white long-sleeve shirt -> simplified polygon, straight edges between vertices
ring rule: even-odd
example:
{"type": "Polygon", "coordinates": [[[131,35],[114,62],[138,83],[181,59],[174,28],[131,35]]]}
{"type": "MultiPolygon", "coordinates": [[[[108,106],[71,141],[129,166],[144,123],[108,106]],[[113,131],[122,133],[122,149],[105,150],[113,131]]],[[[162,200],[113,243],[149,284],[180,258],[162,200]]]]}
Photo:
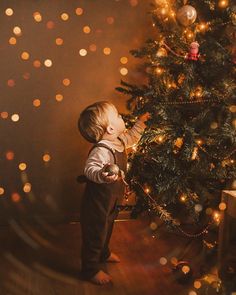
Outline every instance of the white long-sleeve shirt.
{"type": "MultiPolygon", "coordinates": [[[[107,148],[101,147],[95,147],[90,153],[85,165],[84,171],[84,175],[90,180],[94,182],[101,183],[106,183],[102,177],[102,172],[101,170],[106,163],[114,164],[114,158],[111,152],[107,148]]],[[[103,143],[111,148],[120,152],[124,152],[124,146],[125,144],[125,148],[131,147],[139,141],[146,126],[142,121],[138,120],[135,124],[131,129],[127,130],[118,137],[124,142],[124,145],[123,145],[121,141],[102,140],[98,143],[103,143]]]]}

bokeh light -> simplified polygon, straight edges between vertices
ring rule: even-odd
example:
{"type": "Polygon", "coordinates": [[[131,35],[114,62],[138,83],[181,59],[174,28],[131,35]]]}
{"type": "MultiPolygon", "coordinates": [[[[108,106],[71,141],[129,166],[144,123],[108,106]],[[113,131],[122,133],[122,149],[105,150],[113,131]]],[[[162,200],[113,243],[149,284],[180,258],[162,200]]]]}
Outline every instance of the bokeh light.
{"type": "Polygon", "coordinates": [[[225,210],[227,206],[226,207],[226,203],[222,202],[219,204],[219,208],[222,212],[223,211],[225,210]]]}
{"type": "Polygon", "coordinates": [[[21,171],[24,171],[27,167],[26,163],[23,162],[18,165],[20,166],[18,166],[21,171]]]}
{"type": "Polygon", "coordinates": [[[33,65],[36,69],[37,68],[41,67],[41,62],[38,60],[34,60],[33,65]]]}
{"type": "Polygon", "coordinates": [[[23,53],[22,51],[21,58],[24,60],[28,60],[30,56],[28,52],[24,51],[23,53]]]}
{"type": "Polygon", "coordinates": [[[15,37],[11,37],[9,40],[9,44],[11,45],[15,45],[17,42],[16,38],[15,37]]]}
{"type": "Polygon", "coordinates": [[[15,192],[16,193],[12,193],[11,198],[13,202],[18,202],[22,199],[21,198],[19,194],[15,192]]]}
{"type": "Polygon", "coordinates": [[[1,115],[0,113],[2,119],[7,119],[8,117],[8,112],[4,111],[2,113],[1,111],[1,115]]]}
{"type": "Polygon", "coordinates": [[[83,28],[83,32],[87,34],[89,34],[91,32],[91,28],[88,26],[84,26],[83,28]]]}
{"type": "Polygon", "coordinates": [[[110,55],[111,53],[111,49],[109,47],[105,47],[103,50],[103,53],[106,55],[110,55]]]}
{"type": "Polygon", "coordinates": [[[22,75],[23,79],[28,80],[29,80],[31,75],[29,74],[31,73],[26,72],[22,75]]]}
{"type": "Polygon", "coordinates": [[[44,65],[47,67],[51,67],[52,65],[52,60],[48,59],[47,59],[44,61],[44,65]]]}
{"type": "Polygon", "coordinates": [[[10,79],[7,81],[7,85],[10,87],[14,87],[15,86],[15,82],[14,79],[10,79]]]}
{"type": "Polygon", "coordinates": [[[51,156],[48,154],[44,154],[43,157],[43,161],[45,162],[49,162],[51,160],[51,156]]]}
{"type": "Polygon", "coordinates": [[[15,26],[13,29],[13,33],[17,36],[21,36],[22,35],[22,31],[20,27],[19,26],[15,26]]]}
{"type": "Polygon", "coordinates": [[[172,257],[170,260],[170,262],[174,265],[176,265],[178,263],[178,259],[176,257],[172,257]]]}
{"type": "Polygon", "coordinates": [[[55,45],[61,46],[63,43],[63,39],[61,38],[56,38],[55,43],[57,44],[55,45]]]}
{"type": "Polygon", "coordinates": [[[13,151],[7,151],[6,154],[6,159],[10,161],[13,160],[15,156],[13,151]]]}
{"type": "Polygon", "coordinates": [[[129,1],[131,6],[134,7],[138,5],[138,0],[131,0],[129,1]]]}
{"type": "Polygon", "coordinates": [[[55,99],[60,102],[61,101],[63,100],[63,95],[61,94],[56,94],[55,99]]]}
{"type": "Polygon", "coordinates": [[[120,61],[122,64],[127,64],[128,60],[128,58],[126,57],[122,57],[121,56],[120,61]]]}
{"type": "Polygon", "coordinates": [[[65,79],[64,78],[62,82],[64,86],[69,86],[71,82],[70,79],[66,78],[65,79]]]}
{"type": "Polygon", "coordinates": [[[90,46],[89,44],[89,50],[93,52],[95,52],[97,50],[97,46],[95,44],[91,44],[90,46]]]}
{"type": "Polygon", "coordinates": [[[49,20],[46,24],[46,27],[49,29],[53,29],[55,26],[54,22],[50,20],[50,22],[49,20]]]}
{"type": "Polygon", "coordinates": [[[14,12],[12,8],[8,8],[5,10],[5,14],[8,16],[12,16],[14,12]]]}
{"type": "Polygon", "coordinates": [[[67,21],[69,19],[69,15],[67,13],[63,13],[61,14],[61,18],[63,21],[67,21]]]}
{"type": "Polygon", "coordinates": [[[114,17],[107,17],[107,23],[111,25],[112,24],[114,23],[114,17]]]}
{"type": "Polygon", "coordinates": [[[120,70],[121,75],[125,76],[126,75],[128,74],[128,69],[124,67],[123,66],[120,70]]]}
{"type": "Polygon", "coordinates": [[[201,282],[196,280],[195,282],[194,280],[194,287],[197,289],[201,288],[201,282]]]}
{"type": "Polygon", "coordinates": [[[39,107],[41,105],[41,101],[39,99],[35,99],[33,100],[33,104],[35,107],[39,107]]]}
{"type": "Polygon", "coordinates": [[[78,15],[79,16],[83,14],[83,9],[79,7],[78,8],[77,7],[75,11],[76,15],[78,15]]]}
{"type": "Polygon", "coordinates": [[[38,12],[34,12],[33,15],[35,21],[37,22],[41,22],[42,20],[42,15],[38,12]]]}
{"type": "Polygon", "coordinates": [[[31,184],[30,183],[26,183],[23,188],[23,190],[25,193],[29,193],[31,190],[31,184]]]}
{"type": "Polygon", "coordinates": [[[14,122],[18,122],[20,118],[18,114],[14,114],[11,116],[11,120],[14,122]]]}
{"type": "Polygon", "coordinates": [[[167,259],[165,257],[161,257],[159,261],[161,265],[166,265],[167,263],[167,259]]]}
{"type": "Polygon", "coordinates": [[[5,191],[3,187],[0,187],[0,196],[2,196],[3,195],[5,191]]]}
{"type": "Polygon", "coordinates": [[[85,49],[80,49],[79,54],[82,56],[86,56],[87,54],[87,50],[85,49]]]}

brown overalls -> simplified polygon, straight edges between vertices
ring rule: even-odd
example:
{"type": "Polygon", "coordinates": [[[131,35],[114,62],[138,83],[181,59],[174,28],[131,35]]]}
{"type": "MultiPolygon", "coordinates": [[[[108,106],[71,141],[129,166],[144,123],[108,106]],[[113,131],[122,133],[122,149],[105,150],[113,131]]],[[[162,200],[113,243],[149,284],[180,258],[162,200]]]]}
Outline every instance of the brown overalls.
{"type": "MultiPolygon", "coordinates": [[[[81,221],[82,238],[81,261],[82,262],[81,269],[82,274],[85,279],[92,278],[98,271],[102,269],[102,265],[110,255],[109,243],[113,228],[114,221],[117,217],[118,214],[117,203],[120,203],[124,195],[125,186],[122,180],[119,178],[118,180],[112,183],[98,183],[88,180],[87,181],[82,201],[80,223],[81,221]]],[[[90,152],[93,148],[101,146],[110,150],[114,157],[114,163],[118,165],[120,169],[126,173],[127,167],[127,156],[125,150],[123,152],[119,152],[102,143],[99,143],[94,145],[90,152]]]]}

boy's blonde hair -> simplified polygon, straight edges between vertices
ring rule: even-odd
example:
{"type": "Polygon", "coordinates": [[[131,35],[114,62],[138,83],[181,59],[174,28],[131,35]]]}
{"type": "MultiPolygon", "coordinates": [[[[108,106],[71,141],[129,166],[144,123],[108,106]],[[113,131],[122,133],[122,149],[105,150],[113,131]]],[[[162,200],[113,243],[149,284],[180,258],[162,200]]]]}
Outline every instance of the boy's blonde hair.
{"type": "Polygon", "coordinates": [[[85,139],[92,143],[97,143],[102,137],[105,133],[107,127],[109,123],[107,113],[108,108],[111,107],[115,107],[113,104],[108,101],[99,101],[85,108],[81,113],[78,122],[78,127],[81,134],[85,139]]]}

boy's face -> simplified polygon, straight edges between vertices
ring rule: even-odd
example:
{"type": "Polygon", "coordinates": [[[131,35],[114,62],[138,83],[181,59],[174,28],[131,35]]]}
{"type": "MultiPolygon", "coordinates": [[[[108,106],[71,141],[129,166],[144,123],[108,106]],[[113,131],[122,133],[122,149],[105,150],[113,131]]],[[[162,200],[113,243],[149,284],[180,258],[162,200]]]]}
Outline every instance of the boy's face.
{"type": "Polygon", "coordinates": [[[110,126],[112,127],[114,131],[117,135],[118,136],[122,133],[123,133],[126,127],[125,126],[124,120],[123,120],[121,115],[120,115],[115,107],[111,106],[107,109],[107,114],[110,126]]]}

